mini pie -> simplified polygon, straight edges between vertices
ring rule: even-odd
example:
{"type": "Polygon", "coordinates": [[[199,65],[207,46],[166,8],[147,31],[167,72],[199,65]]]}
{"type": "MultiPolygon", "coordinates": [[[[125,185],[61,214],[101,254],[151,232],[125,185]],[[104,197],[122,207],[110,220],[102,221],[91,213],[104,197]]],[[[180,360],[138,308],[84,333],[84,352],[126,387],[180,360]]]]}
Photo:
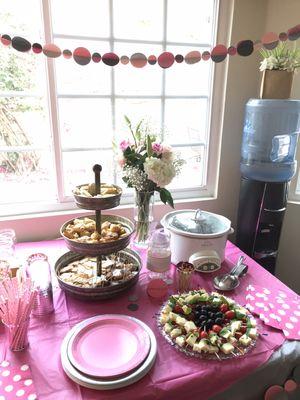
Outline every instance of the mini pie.
{"type": "Polygon", "coordinates": [[[111,256],[104,257],[102,261],[102,272],[101,276],[97,276],[97,264],[96,257],[86,257],[70,263],[59,271],[59,276],[61,280],[69,284],[79,287],[84,287],[88,288],[109,286],[121,283],[131,279],[138,273],[138,266],[131,262],[118,260],[118,256],[114,255],[109,255],[111,256]]]}
{"type": "Polygon", "coordinates": [[[79,186],[74,189],[73,192],[76,195],[87,197],[95,197],[99,198],[112,196],[119,194],[120,194],[120,189],[113,185],[107,184],[105,183],[101,184],[101,194],[96,194],[95,188],[95,184],[93,182],[92,184],[84,185],[79,186]]]}
{"type": "Polygon", "coordinates": [[[233,300],[218,293],[214,292],[210,294],[203,289],[171,296],[161,312],[159,318],[159,323],[166,335],[180,348],[184,347],[191,352],[196,353],[206,353],[213,354],[219,359],[218,353],[227,355],[230,354],[235,355],[244,354],[246,350],[258,337],[258,331],[256,327],[256,321],[246,309],[239,305],[233,300]]]}
{"type": "Polygon", "coordinates": [[[126,236],[128,234],[128,230],[122,225],[118,223],[112,223],[108,221],[103,222],[101,226],[101,236],[96,230],[96,224],[95,220],[86,217],[82,219],[75,219],[70,223],[66,227],[63,232],[63,235],[69,239],[82,243],[105,243],[114,241],[126,236]]]}

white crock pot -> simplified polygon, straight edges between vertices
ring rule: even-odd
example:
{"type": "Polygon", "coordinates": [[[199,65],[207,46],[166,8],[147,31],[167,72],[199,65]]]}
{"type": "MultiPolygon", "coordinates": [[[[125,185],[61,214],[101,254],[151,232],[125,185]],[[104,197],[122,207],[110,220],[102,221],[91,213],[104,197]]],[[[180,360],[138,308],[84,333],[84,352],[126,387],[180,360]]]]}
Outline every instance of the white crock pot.
{"type": "Polygon", "coordinates": [[[169,230],[171,235],[171,261],[175,264],[181,261],[185,261],[199,259],[203,256],[211,254],[218,255],[220,262],[224,261],[226,243],[228,234],[235,232],[231,226],[231,221],[225,217],[220,215],[200,210],[189,209],[170,212],[164,216],[161,222],[165,229],[169,230]]]}

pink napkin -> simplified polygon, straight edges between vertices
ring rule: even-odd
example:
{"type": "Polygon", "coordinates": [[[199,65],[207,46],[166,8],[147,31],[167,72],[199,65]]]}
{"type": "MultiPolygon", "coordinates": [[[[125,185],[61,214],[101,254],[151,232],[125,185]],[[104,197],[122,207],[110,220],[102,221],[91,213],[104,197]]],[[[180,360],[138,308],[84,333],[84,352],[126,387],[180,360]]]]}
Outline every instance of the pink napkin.
{"type": "Polygon", "coordinates": [[[34,400],[38,399],[36,393],[31,374],[30,368],[27,364],[19,365],[20,366],[13,365],[8,361],[4,360],[0,365],[0,400],[14,400],[19,399],[34,400]]]}
{"type": "Polygon", "coordinates": [[[273,327],[282,330],[287,339],[296,340],[300,340],[300,300],[299,296],[290,294],[282,290],[272,290],[256,285],[249,285],[246,289],[247,292],[246,297],[246,307],[253,313],[257,314],[263,320],[265,324],[273,327]]]}

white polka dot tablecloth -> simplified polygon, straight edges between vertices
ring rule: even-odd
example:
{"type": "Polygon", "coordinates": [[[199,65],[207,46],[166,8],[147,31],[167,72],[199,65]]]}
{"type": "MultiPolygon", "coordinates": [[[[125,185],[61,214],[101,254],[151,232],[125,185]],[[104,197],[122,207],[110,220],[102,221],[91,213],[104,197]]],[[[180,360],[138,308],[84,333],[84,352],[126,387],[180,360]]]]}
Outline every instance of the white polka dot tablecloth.
{"type": "Polygon", "coordinates": [[[282,330],[287,339],[296,340],[300,340],[300,297],[281,290],[273,290],[257,285],[249,285],[246,289],[246,307],[253,313],[258,315],[263,320],[265,324],[273,327],[282,330]]]}
{"type": "Polygon", "coordinates": [[[38,399],[35,389],[31,374],[30,367],[26,364],[17,365],[13,365],[8,361],[5,360],[0,363],[0,400],[34,400],[38,399]]]}

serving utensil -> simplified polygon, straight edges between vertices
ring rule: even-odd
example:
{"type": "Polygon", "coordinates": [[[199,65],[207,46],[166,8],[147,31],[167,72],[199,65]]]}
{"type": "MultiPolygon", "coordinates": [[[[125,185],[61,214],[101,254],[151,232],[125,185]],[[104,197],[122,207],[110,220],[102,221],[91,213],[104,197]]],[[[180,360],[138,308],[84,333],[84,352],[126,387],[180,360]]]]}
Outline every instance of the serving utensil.
{"type": "Polygon", "coordinates": [[[229,291],[234,289],[239,286],[240,282],[239,277],[243,276],[247,273],[248,269],[248,265],[244,264],[245,258],[244,256],[240,256],[236,264],[230,272],[226,274],[216,276],[213,281],[214,285],[215,288],[222,291],[229,291]]]}

